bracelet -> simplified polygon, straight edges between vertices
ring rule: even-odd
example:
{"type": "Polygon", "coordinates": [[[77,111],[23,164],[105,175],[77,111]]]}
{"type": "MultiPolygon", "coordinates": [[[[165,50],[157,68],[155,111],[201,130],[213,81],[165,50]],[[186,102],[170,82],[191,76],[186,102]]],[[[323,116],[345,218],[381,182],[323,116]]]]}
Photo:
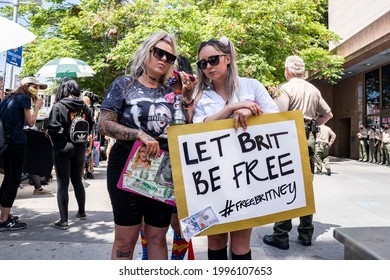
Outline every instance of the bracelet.
{"type": "Polygon", "coordinates": [[[183,88],[182,93],[184,96],[192,96],[193,91],[193,87],[192,89],[183,88]]]}
{"type": "Polygon", "coordinates": [[[183,107],[186,108],[193,106],[194,102],[194,99],[192,99],[191,102],[187,103],[183,101],[183,107]]]}

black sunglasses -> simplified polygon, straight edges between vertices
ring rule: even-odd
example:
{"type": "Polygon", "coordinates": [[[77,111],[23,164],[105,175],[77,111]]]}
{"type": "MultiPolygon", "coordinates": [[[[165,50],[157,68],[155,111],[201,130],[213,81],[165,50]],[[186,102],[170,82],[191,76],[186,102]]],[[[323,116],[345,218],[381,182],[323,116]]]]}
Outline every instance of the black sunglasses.
{"type": "Polygon", "coordinates": [[[171,64],[172,66],[175,62],[176,58],[176,56],[168,52],[157,47],[153,47],[152,50],[151,50],[154,57],[160,60],[162,60],[164,56],[165,56],[167,63],[171,64]]]}
{"type": "Polygon", "coordinates": [[[196,63],[198,67],[202,70],[206,69],[208,62],[211,66],[215,66],[219,64],[220,62],[220,56],[226,56],[226,54],[222,54],[218,55],[211,56],[206,60],[204,60],[204,59],[197,62],[196,63]]]}

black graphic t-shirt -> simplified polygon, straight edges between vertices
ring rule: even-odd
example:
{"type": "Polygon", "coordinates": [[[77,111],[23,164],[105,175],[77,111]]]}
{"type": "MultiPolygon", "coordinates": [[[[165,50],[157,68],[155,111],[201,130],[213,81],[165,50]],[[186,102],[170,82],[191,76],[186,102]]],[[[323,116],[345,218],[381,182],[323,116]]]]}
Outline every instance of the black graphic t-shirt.
{"type": "Polygon", "coordinates": [[[158,88],[148,88],[140,83],[136,80],[132,83],[133,79],[128,76],[121,76],[115,80],[108,90],[100,108],[117,113],[119,116],[119,123],[128,127],[142,130],[150,136],[162,138],[167,138],[167,128],[171,125],[173,117],[173,104],[168,102],[165,98],[166,94],[173,92],[173,88],[160,84],[158,88]]]}

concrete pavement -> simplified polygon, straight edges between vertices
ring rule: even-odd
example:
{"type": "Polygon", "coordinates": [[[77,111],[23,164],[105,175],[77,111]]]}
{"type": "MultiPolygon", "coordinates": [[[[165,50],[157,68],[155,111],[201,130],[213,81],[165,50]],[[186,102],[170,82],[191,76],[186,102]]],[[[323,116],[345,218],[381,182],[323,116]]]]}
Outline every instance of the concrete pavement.
{"type": "MultiPolygon", "coordinates": [[[[333,238],[333,229],[340,227],[382,226],[388,226],[390,222],[390,190],[389,183],[390,168],[385,166],[360,162],[353,160],[333,158],[331,163],[332,167],[332,176],[320,175],[315,175],[314,184],[316,211],[314,218],[315,231],[312,246],[304,247],[298,243],[296,227],[299,219],[293,219],[293,229],[290,235],[290,249],[285,251],[266,245],[262,242],[263,235],[272,233],[272,224],[256,227],[253,232],[251,242],[253,259],[262,260],[340,260],[344,258],[344,246],[333,238]]],[[[65,231],[53,227],[52,223],[59,218],[56,197],[56,177],[46,188],[53,192],[53,196],[41,196],[33,195],[33,187],[24,182],[24,188],[19,190],[12,213],[20,216],[20,220],[28,224],[27,229],[13,232],[0,232],[0,260],[110,260],[111,247],[113,239],[113,225],[111,207],[105,183],[106,162],[101,162],[101,167],[95,169],[95,180],[86,180],[87,214],[87,220],[80,220],[75,217],[77,207],[72,188],[70,186],[69,218],[70,228],[65,231]]],[[[207,237],[195,237],[193,241],[195,260],[207,260],[207,237]]],[[[133,258],[141,258],[141,247],[139,242],[133,258]]],[[[169,250],[171,246],[172,230],[168,234],[169,250]]]]}

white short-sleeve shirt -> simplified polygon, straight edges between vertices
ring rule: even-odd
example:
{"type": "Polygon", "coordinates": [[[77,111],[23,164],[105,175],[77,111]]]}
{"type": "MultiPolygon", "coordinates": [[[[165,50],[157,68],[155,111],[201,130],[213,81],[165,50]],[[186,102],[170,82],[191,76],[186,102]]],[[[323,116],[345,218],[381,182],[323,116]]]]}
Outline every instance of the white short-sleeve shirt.
{"type": "MultiPolygon", "coordinates": [[[[232,103],[236,103],[240,101],[250,100],[256,102],[264,113],[275,113],[280,111],[277,106],[266,89],[258,80],[244,77],[239,77],[239,100],[236,93],[233,98],[232,103]]],[[[194,123],[198,123],[203,122],[205,118],[218,112],[222,110],[226,105],[226,103],[222,97],[212,89],[205,89],[200,100],[196,103],[194,112],[193,121],[194,123]]]]}

